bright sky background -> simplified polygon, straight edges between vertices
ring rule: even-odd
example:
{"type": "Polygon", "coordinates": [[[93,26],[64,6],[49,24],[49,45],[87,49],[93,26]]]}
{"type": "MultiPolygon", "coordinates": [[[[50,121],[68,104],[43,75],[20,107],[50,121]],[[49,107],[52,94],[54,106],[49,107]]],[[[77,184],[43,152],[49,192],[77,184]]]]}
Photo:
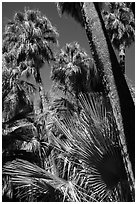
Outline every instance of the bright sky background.
{"type": "MultiPolygon", "coordinates": [[[[3,2],[2,5],[2,21],[3,23],[2,27],[3,29],[5,25],[9,19],[13,19],[15,12],[24,10],[24,7],[32,9],[39,9],[42,13],[42,14],[46,15],[49,20],[51,21],[52,25],[56,27],[60,35],[59,38],[60,49],[61,48],[67,43],[69,43],[75,41],[79,42],[79,43],[83,49],[84,48],[89,55],[90,55],[90,51],[87,38],[85,32],[78,23],[69,16],[63,15],[61,19],[57,11],[55,3],[49,2],[3,2]]],[[[133,83],[134,85],[135,81],[135,44],[132,44],[132,46],[126,50],[126,73],[128,77],[133,83]]],[[[51,86],[50,74],[51,68],[46,65],[41,69],[41,74],[45,88],[48,92],[51,86]]]]}

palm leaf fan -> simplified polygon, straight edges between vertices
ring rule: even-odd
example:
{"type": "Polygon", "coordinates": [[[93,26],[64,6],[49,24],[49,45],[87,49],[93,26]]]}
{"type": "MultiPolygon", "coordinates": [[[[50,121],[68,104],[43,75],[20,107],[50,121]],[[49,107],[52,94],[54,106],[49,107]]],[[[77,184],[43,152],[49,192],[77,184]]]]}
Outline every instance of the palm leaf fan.
{"type": "MultiPolygon", "coordinates": [[[[18,191],[17,190],[17,195],[20,199],[20,201],[24,200],[29,201],[37,201],[37,200],[42,194],[43,198],[46,195],[51,194],[53,198],[57,192],[57,196],[60,197],[64,194],[64,196],[68,197],[72,201],[76,201],[73,194],[74,194],[73,185],[69,182],[65,180],[58,177],[50,172],[50,170],[45,170],[29,162],[24,160],[19,159],[11,162],[6,163],[4,167],[3,168],[3,174],[4,176],[9,175],[11,176],[11,181],[13,185],[18,191]],[[68,195],[71,194],[71,196],[68,195]]],[[[63,196],[60,200],[60,201],[63,200],[63,196]]],[[[47,198],[43,201],[48,201],[47,198]]]]}
{"type": "Polygon", "coordinates": [[[57,118],[55,119],[58,126],[67,137],[66,147],[69,151],[68,159],[72,159],[79,161],[83,169],[79,173],[80,176],[84,169],[86,180],[85,185],[87,185],[90,190],[92,198],[93,196],[98,201],[127,201],[131,200],[129,186],[125,171],[125,167],[123,161],[119,144],[119,133],[114,119],[111,110],[109,113],[106,108],[108,105],[101,94],[89,93],[91,94],[79,94],[79,102],[82,108],[80,116],[75,114],[75,118],[70,120],[68,117],[62,123],[57,118]]]}

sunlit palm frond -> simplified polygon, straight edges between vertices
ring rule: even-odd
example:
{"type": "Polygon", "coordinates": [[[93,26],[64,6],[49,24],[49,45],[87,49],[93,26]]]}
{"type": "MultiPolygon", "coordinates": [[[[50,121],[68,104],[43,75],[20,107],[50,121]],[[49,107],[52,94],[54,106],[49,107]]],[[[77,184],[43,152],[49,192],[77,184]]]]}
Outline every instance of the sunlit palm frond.
{"type": "Polygon", "coordinates": [[[90,119],[91,117],[92,124],[93,122],[96,126],[97,124],[98,123],[105,123],[106,117],[106,111],[107,111],[105,106],[106,104],[105,100],[102,94],[97,93],[91,94],[93,93],[89,94],[91,93],[87,94],[80,94],[79,97],[79,101],[81,108],[85,111],[82,118],[82,114],[81,112],[81,117],[82,119],[84,116],[85,119],[89,117],[90,119]]]}
{"type": "Polygon", "coordinates": [[[16,186],[18,190],[18,193],[17,193],[21,200],[29,196],[33,199],[30,201],[36,201],[38,197],[42,194],[42,195],[50,193],[56,192],[56,190],[60,191],[60,196],[64,192],[66,192],[66,196],[71,198],[70,199],[72,200],[73,190],[73,186],[68,182],[56,176],[48,171],[41,169],[41,168],[26,161],[21,160],[18,160],[7,163],[3,168],[3,174],[5,175],[9,175],[11,176],[11,180],[14,186],[16,186]],[[71,194],[70,195],[70,196],[67,195],[71,194]]]}
{"type": "Polygon", "coordinates": [[[19,69],[20,75],[25,73],[27,78],[33,75],[36,82],[39,86],[39,92],[41,100],[42,107],[41,108],[43,111],[44,107],[44,91],[41,78],[39,69],[43,66],[45,62],[55,61],[54,50],[54,46],[57,46],[58,42],[57,38],[58,34],[57,30],[51,23],[45,15],[42,15],[40,11],[36,10],[25,9],[24,12],[19,12],[15,13],[13,20],[7,23],[4,33],[3,38],[3,54],[7,55],[8,60],[7,61],[8,66],[13,65],[10,67],[16,67],[19,69]]]}
{"type": "Polygon", "coordinates": [[[33,10],[25,9],[24,13],[19,12],[15,14],[14,19],[14,20],[10,22],[6,25],[4,34],[3,39],[3,52],[11,52],[15,54],[15,57],[17,61],[17,65],[20,67],[21,63],[26,63],[26,66],[22,66],[22,68],[27,69],[30,65],[30,68],[38,65],[41,67],[45,60],[49,61],[53,59],[53,54],[51,46],[53,44],[57,44],[57,39],[58,33],[55,27],[53,27],[51,23],[46,17],[47,16],[42,16],[41,12],[37,10],[33,10]]]}
{"type": "MultiPolygon", "coordinates": [[[[74,120],[68,118],[61,122],[57,119],[56,120],[58,126],[61,130],[66,136],[67,140],[64,142],[65,150],[68,160],[73,161],[77,160],[78,163],[81,164],[81,169],[77,173],[82,176],[82,172],[84,168],[85,181],[84,185],[85,190],[88,187],[90,190],[90,196],[95,199],[99,201],[123,201],[128,199],[124,194],[124,185],[126,185],[128,190],[127,194],[130,195],[129,185],[127,180],[119,143],[119,134],[113,115],[107,114],[105,108],[105,104],[102,103],[101,108],[99,106],[100,96],[87,94],[87,96],[81,95],[80,96],[79,100],[82,105],[83,112],[85,112],[84,117],[80,117],[76,116],[74,120]],[[96,125],[98,120],[98,125],[96,125]],[[71,154],[72,158],[69,156],[71,154]],[[101,126],[101,128],[98,127],[101,126]]],[[[58,144],[62,143],[61,140],[58,144]]]]}
{"type": "Polygon", "coordinates": [[[111,40],[116,49],[119,49],[119,47],[121,43],[125,43],[125,46],[130,46],[132,42],[134,42],[135,24],[134,20],[134,16],[128,4],[124,2],[111,2],[113,3],[108,3],[110,10],[109,12],[102,12],[102,14],[103,14],[106,27],[107,30],[111,40]]]}

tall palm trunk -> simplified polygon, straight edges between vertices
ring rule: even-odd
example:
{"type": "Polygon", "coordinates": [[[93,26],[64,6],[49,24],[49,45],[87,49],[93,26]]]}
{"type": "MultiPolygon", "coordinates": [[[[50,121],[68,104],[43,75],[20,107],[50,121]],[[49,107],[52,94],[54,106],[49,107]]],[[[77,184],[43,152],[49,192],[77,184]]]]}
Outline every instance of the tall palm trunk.
{"type": "Polygon", "coordinates": [[[120,44],[119,48],[119,52],[120,64],[121,69],[123,74],[125,74],[125,44],[123,43],[124,44],[120,44]]]}
{"type": "Polygon", "coordinates": [[[41,111],[44,112],[45,108],[45,94],[44,89],[42,83],[40,83],[38,84],[39,88],[39,93],[41,101],[41,111]]]}
{"type": "Polygon", "coordinates": [[[42,83],[42,79],[41,78],[39,69],[37,69],[37,73],[36,74],[35,79],[38,85],[39,90],[39,94],[41,101],[41,112],[44,112],[45,110],[45,105],[46,105],[45,101],[46,101],[44,88],[42,83]]]}
{"type": "Polygon", "coordinates": [[[106,93],[108,94],[110,101],[120,134],[120,143],[122,151],[123,157],[124,162],[130,184],[132,195],[134,194],[134,175],[133,177],[134,167],[135,146],[134,123],[134,104],[128,87],[124,77],[120,69],[118,62],[111,44],[106,32],[104,23],[102,17],[98,8],[98,3],[84,2],[82,9],[83,18],[88,39],[90,44],[90,48],[99,73],[106,93]],[[131,171],[133,167],[133,172],[131,171]],[[131,166],[132,163],[132,168],[131,166]]]}

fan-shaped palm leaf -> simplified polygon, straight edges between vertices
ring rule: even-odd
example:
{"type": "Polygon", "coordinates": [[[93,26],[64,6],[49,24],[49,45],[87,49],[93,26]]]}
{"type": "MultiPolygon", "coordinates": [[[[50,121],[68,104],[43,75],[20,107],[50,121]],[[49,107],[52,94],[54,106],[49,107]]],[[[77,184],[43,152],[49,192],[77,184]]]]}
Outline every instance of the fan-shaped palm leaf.
{"type": "Polygon", "coordinates": [[[42,193],[42,195],[50,193],[56,193],[56,190],[59,190],[61,196],[65,191],[67,195],[71,194],[70,195],[69,197],[75,201],[74,197],[74,192],[73,187],[69,182],[62,179],[56,176],[48,171],[44,170],[37,166],[26,161],[22,160],[17,160],[6,164],[3,168],[3,174],[6,175],[10,175],[11,177],[12,183],[17,187],[18,191],[18,195],[20,199],[21,200],[28,197],[27,201],[37,201],[37,199],[42,193]]]}
{"type": "MultiPolygon", "coordinates": [[[[135,151],[134,144],[135,144],[134,139],[134,111],[134,106],[132,98],[126,82],[124,77],[120,69],[120,67],[111,44],[107,34],[103,20],[100,11],[98,3],[84,2],[81,6],[81,11],[83,18],[88,39],[92,55],[96,65],[99,74],[101,79],[101,85],[103,84],[104,89],[106,94],[108,94],[110,102],[117,124],[118,128],[120,132],[120,139],[122,147],[124,154],[127,154],[127,148],[130,156],[130,160],[126,157],[126,163],[128,164],[127,173],[130,177],[134,184],[133,174],[130,163],[132,163],[134,173],[134,163],[135,165],[134,158],[135,151]],[[125,136],[127,143],[127,147],[126,149],[125,136]]],[[[69,2],[65,2],[61,5],[65,7],[69,2]]]]}
{"type": "Polygon", "coordinates": [[[84,95],[82,94],[79,99],[80,103],[83,109],[79,119],[78,115],[74,120],[68,118],[61,122],[57,119],[57,123],[59,127],[63,132],[65,134],[68,141],[62,143],[59,139],[56,140],[63,151],[64,148],[68,159],[73,162],[77,160],[78,163],[81,164],[81,170],[77,173],[82,176],[82,171],[85,176],[85,188],[87,185],[91,192],[92,197],[99,201],[125,201],[131,199],[130,194],[130,190],[129,186],[133,184],[128,183],[128,182],[122,156],[121,151],[119,144],[119,132],[117,128],[116,123],[113,117],[112,112],[107,112],[104,105],[98,97],[92,94],[84,95]],[[123,195],[125,191],[124,185],[126,185],[128,190],[127,197],[123,195]]]}

